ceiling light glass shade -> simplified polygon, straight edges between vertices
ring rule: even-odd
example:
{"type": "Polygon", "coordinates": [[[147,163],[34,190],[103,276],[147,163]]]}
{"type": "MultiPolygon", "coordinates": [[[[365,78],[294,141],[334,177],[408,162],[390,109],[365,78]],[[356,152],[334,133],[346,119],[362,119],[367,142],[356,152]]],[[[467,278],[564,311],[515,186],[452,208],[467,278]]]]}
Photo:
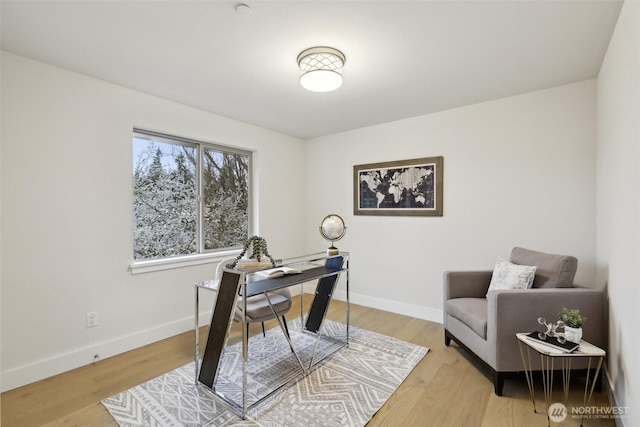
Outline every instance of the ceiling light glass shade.
{"type": "Polygon", "coordinates": [[[300,83],[304,89],[316,92],[326,92],[334,90],[340,87],[343,81],[342,70],[345,60],[344,54],[336,49],[328,47],[313,47],[300,53],[298,57],[298,64],[302,73],[300,77],[300,83]]]}

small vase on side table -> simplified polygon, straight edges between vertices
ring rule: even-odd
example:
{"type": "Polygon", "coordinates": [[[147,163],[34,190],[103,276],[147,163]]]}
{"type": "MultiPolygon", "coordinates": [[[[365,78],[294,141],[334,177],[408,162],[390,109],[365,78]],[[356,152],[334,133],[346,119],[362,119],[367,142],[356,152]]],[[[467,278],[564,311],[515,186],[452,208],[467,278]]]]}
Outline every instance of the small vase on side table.
{"type": "Polygon", "coordinates": [[[570,327],[565,325],[564,330],[564,334],[567,341],[570,341],[576,343],[580,343],[582,336],[582,327],[578,328],[576,328],[570,327]]]}

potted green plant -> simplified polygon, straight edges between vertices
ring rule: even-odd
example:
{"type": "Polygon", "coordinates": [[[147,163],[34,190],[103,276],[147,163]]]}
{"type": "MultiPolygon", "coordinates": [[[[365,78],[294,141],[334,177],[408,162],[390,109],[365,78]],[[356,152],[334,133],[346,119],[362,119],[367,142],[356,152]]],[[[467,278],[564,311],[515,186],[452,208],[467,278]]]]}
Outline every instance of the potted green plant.
{"type": "Polygon", "coordinates": [[[252,236],[245,241],[243,249],[232,264],[228,265],[228,268],[236,269],[243,269],[264,268],[265,264],[275,267],[279,260],[274,259],[269,253],[267,247],[267,243],[264,238],[257,236],[252,236]]]}
{"type": "Polygon", "coordinates": [[[562,311],[559,315],[559,319],[563,322],[564,328],[565,338],[569,341],[579,343],[582,337],[582,327],[587,318],[581,315],[579,309],[569,309],[563,306],[562,311]]]}

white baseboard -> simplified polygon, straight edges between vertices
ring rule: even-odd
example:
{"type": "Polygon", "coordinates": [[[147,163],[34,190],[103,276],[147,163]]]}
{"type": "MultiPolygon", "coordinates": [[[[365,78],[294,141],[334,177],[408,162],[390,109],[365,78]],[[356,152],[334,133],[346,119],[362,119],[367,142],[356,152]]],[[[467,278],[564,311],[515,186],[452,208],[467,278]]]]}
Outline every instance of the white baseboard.
{"type": "MultiPolygon", "coordinates": [[[[350,303],[357,304],[373,308],[430,321],[443,324],[443,311],[436,309],[384,299],[350,292],[350,303]]],[[[337,290],[333,297],[341,301],[346,301],[346,292],[341,290],[337,290]]]]}
{"type": "MultiPolygon", "coordinates": [[[[192,316],[152,328],[121,337],[53,356],[53,357],[24,365],[5,371],[0,374],[1,391],[3,392],[90,364],[94,362],[94,355],[98,354],[100,360],[132,350],[193,329],[195,324],[192,316]]],[[[211,315],[211,311],[200,314],[200,325],[207,324],[211,315]]]]}
{"type": "MultiPolygon", "coordinates": [[[[605,362],[602,367],[603,373],[603,387],[609,401],[611,407],[615,407],[619,408],[620,406],[616,397],[614,386],[609,374],[609,370],[607,365],[605,362]]],[[[623,417],[618,417],[614,419],[616,427],[626,427],[628,420],[627,416],[623,417]]]]}
{"type": "MultiPolygon", "coordinates": [[[[3,392],[90,364],[94,362],[94,355],[98,354],[101,360],[174,336],[193,329],[194,323],[192,316],[128,335],[56,355],[50,358],[34,362],[4,371],[0,375],[0,390],[3,392]]],[[[442,323],[442,311],[430,308],[358,294],[350,292],[350,302],[356,304],[435,322],[442,323]]],[[[204,326],[210,322],[211,310],[200,314],[199,325],[204,326]]],[[[342,301],[346,301],[346,292],[338,290],[333,297],[342,301]]],[[[300,292],[291,292],[295,295],[300,292]]]]}

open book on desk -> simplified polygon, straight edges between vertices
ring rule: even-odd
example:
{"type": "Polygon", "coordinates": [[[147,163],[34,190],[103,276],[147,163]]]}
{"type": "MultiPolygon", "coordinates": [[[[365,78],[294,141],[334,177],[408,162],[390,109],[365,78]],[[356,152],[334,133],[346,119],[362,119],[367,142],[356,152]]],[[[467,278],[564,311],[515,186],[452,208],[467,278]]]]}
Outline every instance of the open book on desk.
{"type": "Polygon", "coordinates": [[[264,270],[256,272],[255,275],[262,279],[271,279],[284,276],[285,275],[295,274],[299,274],[303,271],[288,267],[279,267],[272,269],[264,270]]]}

